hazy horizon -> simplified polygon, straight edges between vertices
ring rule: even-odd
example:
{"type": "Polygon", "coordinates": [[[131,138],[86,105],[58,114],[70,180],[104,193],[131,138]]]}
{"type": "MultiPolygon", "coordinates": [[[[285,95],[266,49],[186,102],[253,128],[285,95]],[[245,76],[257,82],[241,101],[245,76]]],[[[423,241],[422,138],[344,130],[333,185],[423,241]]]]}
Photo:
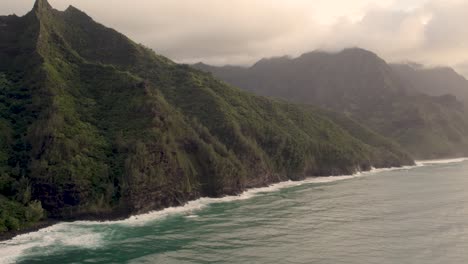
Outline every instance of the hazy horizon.
{"type": "MultiPolygon", "coordinates": [[[[85,12],[95,20],[105,25],[116,29],[129,37],[178,62],[187,63],[201,62],[217,65],[250,65],[262,58],[288,55],[294,57],[313,50],[335,51],[351,47],[358,47],[372,51],[390,62],[401,62],[408,61],[420,63],[430,66],[451,66],[466,77],[468,72],[468,31],[463,22],[468,13],[468,2],[459,0],[413,0],[409,1],[397,0],[357,0],[353,1],[325,0],[310,1],[302,0],[287,1],[251,0],[229,1],[203,0],[194,2],[161,0],[153,1],[147,0],[139,1],[138,6],[127,0],[112,3],[112,12],[109,12],[109,2],[86,0],[49,0],[51,5],[60,10],[72,5],[85,12]]],[[[22,16],[32,8],[34,0],[1,1],[0,6],[2,15],[15,14],[22,16]]]]}

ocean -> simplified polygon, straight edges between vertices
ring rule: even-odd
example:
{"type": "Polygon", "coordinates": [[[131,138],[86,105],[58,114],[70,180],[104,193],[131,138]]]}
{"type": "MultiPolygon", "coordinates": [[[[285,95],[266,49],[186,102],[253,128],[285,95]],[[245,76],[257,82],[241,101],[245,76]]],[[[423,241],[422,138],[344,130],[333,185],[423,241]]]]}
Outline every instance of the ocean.
{"type": "Polygon", "coordinates": [[[191,202],[184,206],[132,217],[126,220],[105,222],[80,221],[59,224],[0,243],[0,263],[198,263],[300,263],[349,264],[376,263],[380,264],[409,263],[413,264],[468,263],[468,161],[464,159],[419,162],[417,166],[394,169],[385,169],[349,176],[314,178],[299,182],[284,182],[269,187],[250,190],[239,196],[226,197],[218,199],[204,198],[191,202]]]}

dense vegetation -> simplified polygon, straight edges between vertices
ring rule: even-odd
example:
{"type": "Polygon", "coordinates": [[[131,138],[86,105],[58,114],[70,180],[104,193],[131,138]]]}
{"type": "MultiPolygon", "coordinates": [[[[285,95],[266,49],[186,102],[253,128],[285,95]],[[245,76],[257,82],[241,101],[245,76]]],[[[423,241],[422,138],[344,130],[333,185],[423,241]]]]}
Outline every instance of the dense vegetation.
{"type": "Polygon", "coordinates": [[[233,85],[247,89],[261,95],[288,99],[296,102],[316,105],[343,113],[378,132],[396,141],[416,158],[423,159],[463,156],[468,154],[468,121],[466,107],[456,99],[455,95],[463,100],[468,91],[465,79],[451,71],[440,74],[439,70],[415,72],[410,71],[405,67],[390,66],[376,55],[363,49],[347,49],[338,53],[311,52],[296,58],[282,57],[262,60],[249,68],[228,66],[224,67],[214,67],[202,64],[194,65],[200,69],[211,72],[216,76],[233,85]],[[453,96],[443,93],[453,92],[453,96]]]}
{"type": "Polygon", "coordinates": [[[348,118],[308,107],[256,96],[225,84],[204,73],[185,65],[178,65],[116,32],[97,23],[76,8],[70,7],[64,12],[53,10],[45,0],[38,0],[33,10],[24,17],[0,17],[0,216],[0,231],[15,230],[26,227],[42,218],[70,219],[83,218],[112,218],[180,204],[201,196],[217,196],[239,193],[245,189],[288,179],[298,180],[308,176],[347,174],[376,167],[400,166],[413,163],[412,159],[394,143],[356,124],[348,118]]]}

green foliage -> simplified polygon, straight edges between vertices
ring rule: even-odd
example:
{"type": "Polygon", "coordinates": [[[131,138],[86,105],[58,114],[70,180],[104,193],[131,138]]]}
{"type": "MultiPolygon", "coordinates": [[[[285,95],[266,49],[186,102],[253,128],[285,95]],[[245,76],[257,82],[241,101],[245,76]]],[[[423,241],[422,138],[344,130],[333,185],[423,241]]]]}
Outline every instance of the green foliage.
{"type": "Polygon", "coordinates": [[[43,209],[40,201],[33,201],[29,203],[25,211],[25,218],[27,222],[34,222],[38,221],[43,218],[44,214],[44,210],[43,209]]]}
{"type": "MultiPolygon", "coordinates": [[[[236,67],[217,67],[200,64],[194,66],[209,72],[229,83],[261,95],[282,98],[299,103],[316,105],[334,111],[345,114],[349,117],[398,143],[401,147],[391,144],[391,156],[381,146],[375,156],[380,156],[381,164],[398,164],[400,154],[397,148],[403,148],[415,158],[424,159],[463,156],[468,155],[468,122],[466,109],[451,95],[431,97],[413,92],[415,88],[430,94],[445,94],[449,92],[464,99],[467,82],[453,71],[439,70],[421,70],[419,74],[410,67],[394,70],[397,66],[391,67],[383,60],[369,51],[354,48],[335,53],[313,52],[304,54],[297,58],[282,58],[263,59],[250,68],[236,67]],[[442,80],[446,80],[446,84],[442,80]]],[[[357,126],[348,120],[338,117],[336,121],[359,139],[367,143],[389,141],[380,136],[377,137],[365,129],[359,128],[360,133],[356,131],[357,126]]]]}
{"type": "Polygon", "coordinates": [[[26,205],[10,200],[4,196],[0,194],[0,231],[6,231],[11,230],[15,231],[21,228],[27,227],[36,222],[40,220],[44,217],[44,212],[41,205],[40,201],[32,201],[26,205]]]}
{"type": "MultiPolygon", "coordinates": [[[[382,166],[387,153],[383,150],[389,143],[376,135],[372,144],[364,144],[365,138],[359,136],[365,129],[357,126],[351,134],[345,126],[317,110],[284,102],[258,97],[229,86],[185,65],[178,65],[129,40],[124,36],[93,21],[78,9],[71,8],[63,12],[53,11],[46,4],[20,19],[23,26],[14,27],[17,35],[9,36],[8,43],[16,43],[20,50],[16,53],[0,52],[0,57],[5,57],[2,68],[17,67],[20,72],[3,72],[0,76],[0,171],[0,230],[17,230],[44,217],[69,218],[135,213],[181,204],[190,199],[202,196],[219,196],[238,193],[249,187],[262,186],[279,180],[300,179],[308,176],[345,174],[368,168],[372,165],[382,166]],[[29,51],[32,58],[39,58],[22,67],[18,64],[29,51]],[[34,48],[19,46],[25,39],[36,44],[34,48]]],[[[391,153],[394,166],[413,162],[394,145],[391,153]]]]}

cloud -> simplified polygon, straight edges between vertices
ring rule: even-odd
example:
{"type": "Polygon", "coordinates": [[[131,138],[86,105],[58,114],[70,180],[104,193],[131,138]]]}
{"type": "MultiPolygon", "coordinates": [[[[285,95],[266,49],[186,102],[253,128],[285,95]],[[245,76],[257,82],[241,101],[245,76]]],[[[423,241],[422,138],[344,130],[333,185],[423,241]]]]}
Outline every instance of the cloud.
{"type": "MultiPolygon", "coordinates": [[[[96,20],[123,33],[160,53],[180,62],[192,62],[201,61],[217,64],[249,64],[263,57],[286,55],[296,56],[301,53],[317,49],[335,50],[351,46],[357,46],[375,51],[389,61],[411,60],[434,65],[451,65],[466,73],[468,58],[468,28],[465,24],[468,16],[468,2],[464,0],[290,0],[150,0],[131,1],[127,0],[49,0],[52,5],[59,9],[64,9],[71,4],[86,12],[96,20]]],[[[5,13],[13,13],[23,14],[32,7],[34,0],[5,0],[0,3],[0,9],[5,13]]]]}
{"type": "Polygon", "coordinates": [[[419,12],[410,13],[397,10],[397,11],[382,9],[373,9],[368,11],[362,19],[354,23],[345,18],[342,19],[332,26],[328,36],[324,40],[324,47],[342,48],[348,46],[357,46],[370,49],[381,54],[385,54],[394,59],[424,44],[424,26],[423,21],[424,17],[424,13],[419,12]]]}

